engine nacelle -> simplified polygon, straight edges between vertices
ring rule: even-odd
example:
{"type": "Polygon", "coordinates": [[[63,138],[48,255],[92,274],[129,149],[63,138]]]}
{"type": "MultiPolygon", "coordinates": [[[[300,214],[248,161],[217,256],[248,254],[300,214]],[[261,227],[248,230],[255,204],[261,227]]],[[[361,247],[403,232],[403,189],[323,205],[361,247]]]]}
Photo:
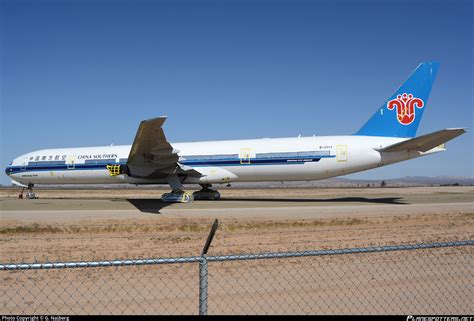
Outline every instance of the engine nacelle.
{"type": "Polygon", "coordinates": [[[218,167],[201,167],[197,169],[203,176],[198,179],[200,183],[206,184],[221,183],[227,183],[238,180],[238,176],[231,172],[225,169],[218,167]]]}

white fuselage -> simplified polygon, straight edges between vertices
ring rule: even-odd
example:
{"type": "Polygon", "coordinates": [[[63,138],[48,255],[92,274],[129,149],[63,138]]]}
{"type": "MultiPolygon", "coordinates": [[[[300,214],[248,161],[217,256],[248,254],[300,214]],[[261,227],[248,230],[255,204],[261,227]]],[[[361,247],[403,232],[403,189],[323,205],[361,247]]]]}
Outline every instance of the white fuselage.
{"type": "MultiPolygon", "coordinates": [[[[307,137],[220,141],[177,143],[172,144],[173,148],[179,151],[180,163],[193,168],[203,175],[199,177],[184,177],[183,184],[209,184],[233,182],[317,180],[366,170],[437,152],[444,149],[436,148],[424,153],[412,151],[381,153],[376,150],[407,139],[403,138],[360,136],[326,136],[324,137],[307,137]]],[[[6,170],[11,179],[23,184],[106,184],[121,183],[144,184],[160,184],[167,183],[166,179],[146,179],[130,177],[124,174],[112,177],[106,168],[106,164],[125,164],[130,151],[131,145],[114,146],[51,149],[41,150],[25,154],[15,159],[6,170]]]]}

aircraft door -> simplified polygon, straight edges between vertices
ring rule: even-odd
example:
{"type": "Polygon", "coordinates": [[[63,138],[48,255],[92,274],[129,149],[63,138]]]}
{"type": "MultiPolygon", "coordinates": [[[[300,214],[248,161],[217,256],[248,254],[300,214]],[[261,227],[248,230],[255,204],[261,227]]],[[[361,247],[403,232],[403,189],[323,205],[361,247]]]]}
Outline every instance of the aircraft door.
{"type": "Polygon", "coordinates": [[[67,167],[67,169],[75,169],[75,156],[68,156],[66,161],[67,167]]]}
{"type": "Polygon", "coordinates": [[[240,163],[243,164],[250,164],[250,159],[251,155],[250,148],[242,148],[240,154],[240,163]]]}
{"type": "Polygon", "coordinates": [[[340,162],[346,162],[348,157],[347,146],[348,145],[337,145],[337,161],[340,162]]]}

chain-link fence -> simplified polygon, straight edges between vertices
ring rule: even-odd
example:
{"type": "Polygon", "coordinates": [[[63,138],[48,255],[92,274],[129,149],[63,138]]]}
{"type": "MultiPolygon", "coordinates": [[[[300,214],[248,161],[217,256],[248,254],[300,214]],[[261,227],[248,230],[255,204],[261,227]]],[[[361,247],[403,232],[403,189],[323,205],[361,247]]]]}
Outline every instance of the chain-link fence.
{"type": "Polygon", "coordinates": [[[55,263],[13,264],[0,265],[2,301],[2,314],[236,314],[472,314],[474,310],[473,239],[468,241],[298,252],[289,252],[219,256],[205,256],[181,258],[55,263]]]}

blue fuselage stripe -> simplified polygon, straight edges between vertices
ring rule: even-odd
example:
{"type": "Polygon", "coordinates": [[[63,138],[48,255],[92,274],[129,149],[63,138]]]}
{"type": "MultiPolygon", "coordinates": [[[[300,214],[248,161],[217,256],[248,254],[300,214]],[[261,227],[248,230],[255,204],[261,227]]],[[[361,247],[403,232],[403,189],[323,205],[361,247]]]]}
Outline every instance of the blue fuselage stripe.
{"type": "MultiPolygon", "coordinates": [[[[319,162],[321,158],[333,158],[336,156],[328,155],[329,156],[305,157],[279,158],[270,158],[230,159],[206,160],[184,160],[179,162],[184,165],[197,167],[216,166],[241,166],[264,165],[280,165],[303,164],[307,162],[319,162]]],[[[106,164],[59,164],[57,165],[10,166],[6,168],[6,174],[13,174],[21,172],[46,171],[56,171],[79,170],[106,170],[106,164]]],[[[127,162],[117,162],[109,164],[113,165],[125,165],[127,162]]]]}
{"type": "Polygon", "coordinates": [[[322,157],[308,157],[300,158],[294,157],[296,158],[264,158],[242,159],[214,160],[192,160],[179,162],[184,165],[193,166],[223,166],[246,165],[265,165],[280,164],[295,163],[314,162],[318,162],[322,157]]]}

